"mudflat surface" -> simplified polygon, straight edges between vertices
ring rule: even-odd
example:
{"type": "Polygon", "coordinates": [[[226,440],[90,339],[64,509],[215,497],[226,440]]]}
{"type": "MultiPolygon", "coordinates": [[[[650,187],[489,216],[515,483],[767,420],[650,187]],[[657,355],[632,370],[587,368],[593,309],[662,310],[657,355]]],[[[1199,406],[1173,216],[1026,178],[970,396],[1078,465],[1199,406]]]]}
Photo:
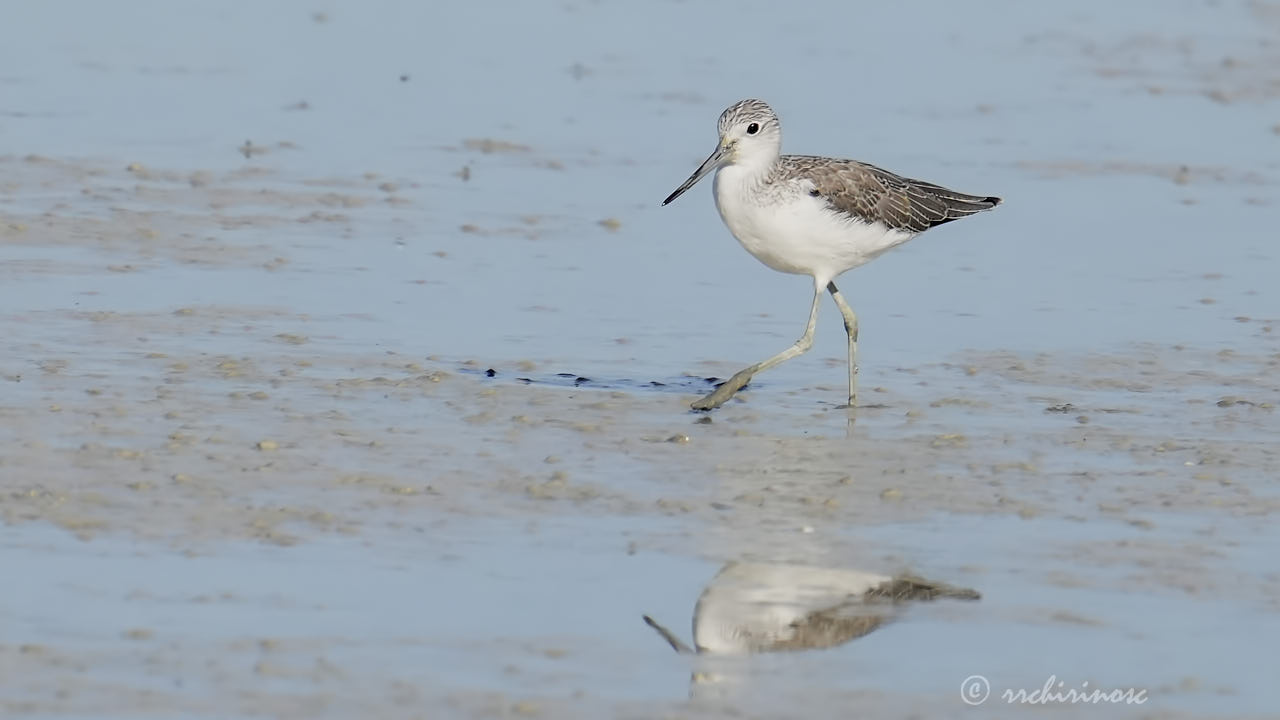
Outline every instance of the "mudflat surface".
{"type": "Polygon", "coordinates": [[[503,13],[386,3],[359,9],[286,2],[259,9],[89,2],[23,8],[25,27],[0,56],[0,558],[9,581],[0,597],[0,714],[16,717],[954,717],[1038,712],[1000,697],[1008,689],[1143,689],[1144,704],[1043,703],[1062,716],[1261,717],[1275,711],[1274,656],[1264,638],[1280,636],[1280,416],[1280,295],[1274,233],[1280,150],[1280,9],[1271,3],[928,6],[930,11],[816,6],[781,17],[773,4],[507,6],[503,13]],[[759,377],[738,399],[709,415],[687,410],[711,382],[788,345],[803,326],[809,281],[768,271],[733,243],[701,186],[666,209],[656,205],[711,150],[718,111],[741,96],[763,96],[782,114],[787,152],[847,155],[965,190],[1005,196],[998,211],[937,229],[844,278],[840,286],[862,318],[862,407],[843,410],[844,341],[838,313],[824,305],[814,351],[759,377]],[[873,633],[830,649],[739,657],[678,656],[640,620],[649,613],[683,636],[699,595],[725,563],[737,561],[920,575],[982,592],[981,601],[919,603],[873,633]],[[961,686],[976,675],[991,691],[976,711],[961,686]],[[857,87],[832,88],[846,70],[857,87]]]}

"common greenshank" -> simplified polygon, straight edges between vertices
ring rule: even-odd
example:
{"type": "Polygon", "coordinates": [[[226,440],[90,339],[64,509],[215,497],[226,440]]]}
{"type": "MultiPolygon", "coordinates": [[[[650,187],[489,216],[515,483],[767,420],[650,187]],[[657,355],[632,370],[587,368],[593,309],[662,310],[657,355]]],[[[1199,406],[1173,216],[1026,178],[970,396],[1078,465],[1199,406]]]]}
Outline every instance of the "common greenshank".
{"type": "Polygon", "coordinates": [[[737,102],[722,113],[718,123],[719,141],[714,153],[661,204],[668,205],[708,173],[715,171],[714,196],[721,218],[742,246],[765,265],[778,271],[812,276],[814,295],[806,329],[800,339],[780,353],[744,369],[691,405],[696,411],[718,408],[749,382],[754,375],[808,351],[812,344],[821,292],[827,289],[841,312],[848,337],[849,408],[856,407],[858,318],[832,281],[841,274],[863,264],[933,227],[993,208],[1001,202],[999,197],[967,195],[927,182],[906,178],[866,163],[829,157],[781,155],[781,131],[778,117],[768,104],[754,98],[737,102]]]}

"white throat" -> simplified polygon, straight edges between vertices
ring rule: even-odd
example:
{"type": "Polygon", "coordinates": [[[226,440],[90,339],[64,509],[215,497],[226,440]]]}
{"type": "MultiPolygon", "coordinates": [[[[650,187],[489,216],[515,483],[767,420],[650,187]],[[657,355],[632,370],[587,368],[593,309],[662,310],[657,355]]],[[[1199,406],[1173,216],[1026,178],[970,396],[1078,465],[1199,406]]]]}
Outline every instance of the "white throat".
{"type": "Polygon", "coordinates": [[[762,178],[768,175],[777,162],[780,156],[780,144],[763,140],[749,142],[745,141],[739,141],[739,147],[735,149],[732,162],[723,166],[721,170],[735,169],[744,177],[762,178]]]}

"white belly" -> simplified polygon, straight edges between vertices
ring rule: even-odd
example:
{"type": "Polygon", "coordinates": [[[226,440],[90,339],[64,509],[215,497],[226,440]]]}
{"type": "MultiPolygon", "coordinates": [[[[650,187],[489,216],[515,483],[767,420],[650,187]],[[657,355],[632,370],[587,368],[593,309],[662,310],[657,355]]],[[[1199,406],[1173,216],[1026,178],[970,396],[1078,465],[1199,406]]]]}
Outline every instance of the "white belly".
{"type": "Polygon", "coordinates": [[[811,196],[804,192],[781,196],[762,196],[749,192],[731,167],[722,168],[715,178],[715,197],[718,210],[727,227],[746,250],[769,267],[782,272],[811,275],[822,285],[845,271],[861,265],[911,238],[914,234],[891,229],[882,223],[867,223],[831,210],[823,199],[811,196]]]}

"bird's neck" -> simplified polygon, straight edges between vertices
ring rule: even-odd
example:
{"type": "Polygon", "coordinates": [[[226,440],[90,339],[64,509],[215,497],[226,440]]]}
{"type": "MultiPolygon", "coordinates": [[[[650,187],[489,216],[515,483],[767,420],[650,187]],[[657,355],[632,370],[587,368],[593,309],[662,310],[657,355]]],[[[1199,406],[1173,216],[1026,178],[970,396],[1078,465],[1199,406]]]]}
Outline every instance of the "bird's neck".
{"type": "Polygon", "coordinates": [[[731,164],[722,167],[718,175],[733,185],[742,188],[761,185],[766,182],[775,170],[778,162],[778,154],[761,154],[753,157],[739,158],[731,164]]]}
{"type": "Polygon", "coordinates": [[[739,156],[733,164],[740,167],[745,177],[763,179],[772,173],[779,161],[779,154],[777,150],[767,151],[757,147],[758,152],[739,156]]]}

